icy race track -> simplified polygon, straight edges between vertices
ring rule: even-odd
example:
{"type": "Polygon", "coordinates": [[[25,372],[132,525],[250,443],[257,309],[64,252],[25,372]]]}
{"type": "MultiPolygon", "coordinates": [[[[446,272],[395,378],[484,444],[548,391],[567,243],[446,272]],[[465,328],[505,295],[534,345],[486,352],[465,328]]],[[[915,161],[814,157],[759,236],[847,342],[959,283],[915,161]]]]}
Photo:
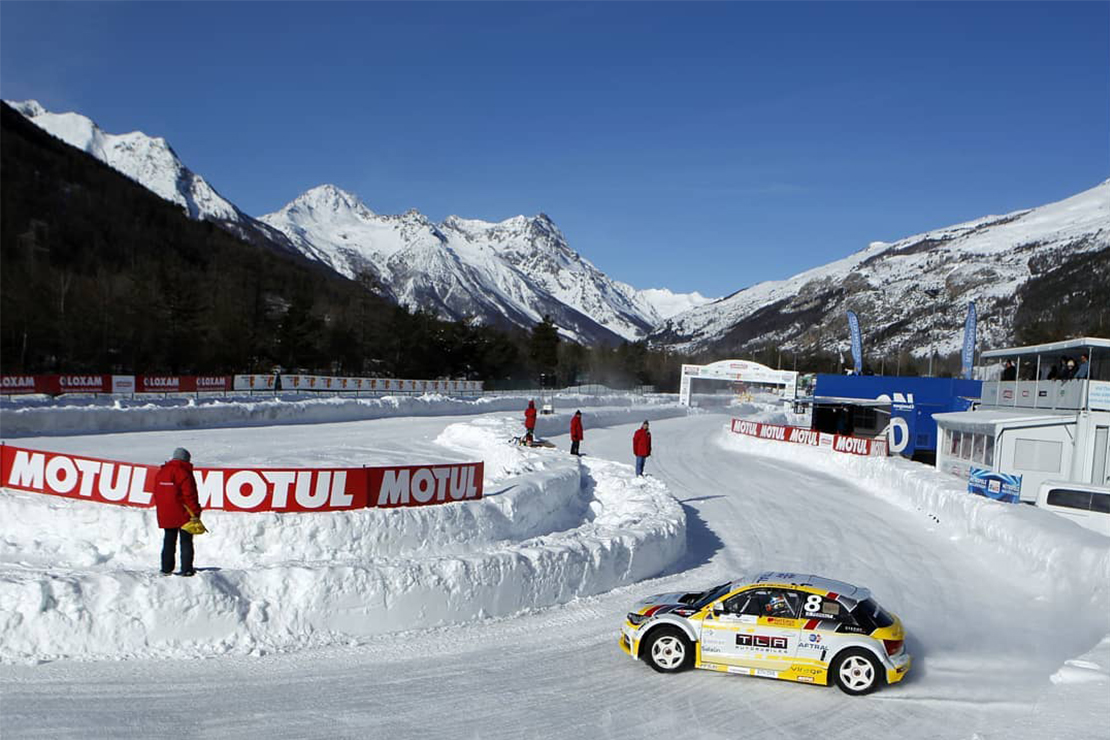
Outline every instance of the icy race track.
{"type": "Polygon", "coordinates": [[[565,412],[540,428],[560,449],[521,451],[503,444],[518,412],[462,416],[415,415],[362,421],[44,437],[20,437],[16,445],[155,463],[182,442],[207,464],[327,464],[486,459],[487,499],[471,513],[382,512],[266,516],[250,523],[212,514],[213,533],[198,541],[198,566],[219,567],[192,580],[154,577],[158,535],[150,513],[2,491],[0,502],[0,659],[0,737],[122,737],[641,738],[663,732],[697,738],[1110,738],[1110,541],[1032,507],[1008,507],[961,494],[959,482],[905,461],[849,458],[726,434],[724,415],[681,416],[668,404],[605,406],[591,399],[574,399],[587,416],[582,469],[566,454],[565,412]],[[631,603],[646,594],[712,585],[762,568],[812,572],[868,586],[906,624],[916,665],[905,682],[859,699],[825,688],[697,671],[665,677],[627,658],[616,645],[617,628],[631,603]],[[655,448],[647,481],[630,480],[630,435],[642,418],[651,418],[655,448]],[[176,604],[193,615],[171,625],[144,623],[142,611],[172,612],[176,604]],[[144,634],[183,629],[184,639],[149,643],[144,634]]]}

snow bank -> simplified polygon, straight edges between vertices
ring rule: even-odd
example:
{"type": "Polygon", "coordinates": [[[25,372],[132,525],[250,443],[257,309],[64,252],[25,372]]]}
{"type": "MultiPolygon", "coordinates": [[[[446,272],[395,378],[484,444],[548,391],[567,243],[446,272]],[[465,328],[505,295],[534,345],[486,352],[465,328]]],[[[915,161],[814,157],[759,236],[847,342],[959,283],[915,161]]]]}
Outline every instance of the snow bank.
{"type": "Polygon", "coordinates": [[[1100,642],[1089,652],[1065,662],[1051,677],[1054,692],[1068,691],[1074,706],[1093,707],[1090,700],[1103,700],[1110,677],[1110,539],[1051,512],[1029,506],[1002,503],[967,493],[965,481],[903,458],[879,458],[840,454],[824,449],[764,440],[731,433],[725,428],[716,441],[725,448],[810,466],[850,481],[868,493],[921,516],[954,541],[966,539],[983,543],[990,550],[1002,553],[1011,571],[1030,583],[1039,600],[1071,605],[1076,612],[1070,622],[1058,621],[1056,627],[1100,642]]]}
{"type": "MultiPolygon", "coordinates": [[[[8,491],[0,493],[0,521],[20,523],[0,536],[0,661],[33,661],[63,658],[188,657],[273,651],[354,641],[369,635],[510,614],[598,593],[660,573],[685,553],[685,519],[682,509],[659,480],[633,477],[629,466],[606,461],[574,458],[559,450],[523,448],[506,444],[521,426],[515,415],[449,425],[439,441],[487,460],[486,499],[427,508],[307,514],[205,514],[212,533],[197,540],[197,566],[202,569],[196,578],[163,577],[155,572],[160,542],[153,512],[8,491]]],[[[616,409],[599,410],[593,424],[651,413],[675,415],[676,409],[616,409]]],[[[566,413],[560,418],[544,417],[541,423],[566,428],[566,413]]]]}
{"type": "MultiPolygon", "coordinates": [[[[365,420],[390,417],[466,415],[505,411],[523,411],[526,397],[514,395],[489,395],[477,398],[457,398],[434,394],[417,396],[354,397],[350,396],[309,397],[299,396],[206,398],[178,397],[146,399],[94,397],[90,398],[65,398],[49,402],[0,402],[0,430],[6,440],[29,436],[223,427],[264,426],[279,424],[306,424],[365,420]]],[[[561,393],[546,399],[558,408],[572,406],[576,408],[626,406],[677,405],[674,394],[639,395],[630,393],[599,395],[561,393]]]]}
{"type": "Polygon", "coordinates": [[[759,439],[731,433],[724,429],[717,441],[725,448],[812,466],[849,480],[873,495],[904,509],[920,513],[955,538],[974,538],[991,543],[1016,559],[1015,565],[1022,573],[1039,579],[1046,595],[1074,599],[1110,615],[1110,538],[1080,527],[1076,524],[1051,512],[1024,505],[1005,504],[967,493],[965,481],[939,472],[934,468],[899,457],[877,458],[836,453],[825,449],[759,439]]]}

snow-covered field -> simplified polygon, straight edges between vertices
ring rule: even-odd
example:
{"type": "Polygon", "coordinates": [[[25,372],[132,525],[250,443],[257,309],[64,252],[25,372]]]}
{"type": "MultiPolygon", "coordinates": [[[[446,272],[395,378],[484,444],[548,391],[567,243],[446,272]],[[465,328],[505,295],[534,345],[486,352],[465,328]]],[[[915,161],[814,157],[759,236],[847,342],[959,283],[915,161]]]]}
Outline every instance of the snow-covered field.
{"type": "MultiPolygon", "coordinates": [[[[0,735],[6,737],[382,737],[397,738],[639,737],[660,731],[703,737],[1089,738],[1110,737],[1110,541],[1044,511],[970,497],[957,480],[900,459],[858,458],[727,434],[727,414],[687,413],[667,399],[565,398],[537,429],[556,449],[524,449],[506,444],[520,429],[520,398],[463,402],[441,399],[230,402],[211,410],[192,404],[0,407],[0,430],[18,445],[154,464],[184,444],[199,465],[322,465],[486,460],[485,499],[422,509],[303,514],[206,514],[212,533],[199,539],[196,579],[156,576],[159,539],[152,513],[3,490],[0,502],[0,735]],[[701,672],[664,677],[629,659],[616,646],[617,627],[632,601],[651,593],[708,585],[764,568],[812,572],[868,586],[906,624],[915,665],[906,682],[861,699],[830,689],[701,672]],[[630,435],[643,419],[651,419],[655,449],[645,480],[631,477],[630,435]],[[581,460],[566,455],[569,414],[581,407],[587,432],[581,460]]],[[[779,409],[753,402],[727,411],[770,421],[788,421],[779,409]]]]}

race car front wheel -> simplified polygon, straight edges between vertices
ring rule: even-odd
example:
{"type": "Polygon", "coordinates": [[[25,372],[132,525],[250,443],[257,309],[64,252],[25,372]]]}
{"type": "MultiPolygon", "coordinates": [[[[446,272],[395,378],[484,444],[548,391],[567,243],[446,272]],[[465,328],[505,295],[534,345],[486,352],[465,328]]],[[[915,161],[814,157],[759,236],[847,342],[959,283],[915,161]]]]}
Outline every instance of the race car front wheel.
{"type": "Polygon", "coordinates": [[[655,670],[662,673],[672,673],[684,670],[692,664],[694,657],[694,647],[683,632],[677,628],[667,627],[660,627],[651,632],[644,647],[643,656],[651,667],[655,670]]]}
{"type": "Polygon", "coordinates": [[[881,666],[876,658],[866,650],[856,648],[847,650],[837,655],[830,670],[834,680],[841,690],[850,695],[862,695],[874,691],[881,683],[881,666]]]}

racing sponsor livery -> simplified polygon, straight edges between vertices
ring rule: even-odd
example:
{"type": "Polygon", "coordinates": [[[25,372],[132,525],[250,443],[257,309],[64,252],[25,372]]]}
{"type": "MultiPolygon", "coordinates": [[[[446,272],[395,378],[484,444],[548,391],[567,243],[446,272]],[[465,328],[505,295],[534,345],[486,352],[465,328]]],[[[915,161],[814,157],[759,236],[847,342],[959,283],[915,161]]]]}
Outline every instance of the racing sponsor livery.
{"type": "Polygon", "coordinates": [[[785,426],[733,418],[730,429],[734,433],[768,440],[783,441],[803,445],[824,447],[837,452],[866,456],[887,456],[888,446],[885,440],[824,433],[816,430],[790,426],[785,426]]]}
{"type": "Polygon", "coordinates": [[[619,641],[621,649],[635,659],[642,659],[658,672],[669,673],[692,667],[821,685],[835,684],[851,696],[869,693],[883,684],[897,683],[906,675],[913,659],[904,649],[904,630],[899,618],[879,607],[867,589],[813,575],[768,571],[754,578],[731,581],[703,591],[660,594],[637,602],[622,625],[619,641]]]}

